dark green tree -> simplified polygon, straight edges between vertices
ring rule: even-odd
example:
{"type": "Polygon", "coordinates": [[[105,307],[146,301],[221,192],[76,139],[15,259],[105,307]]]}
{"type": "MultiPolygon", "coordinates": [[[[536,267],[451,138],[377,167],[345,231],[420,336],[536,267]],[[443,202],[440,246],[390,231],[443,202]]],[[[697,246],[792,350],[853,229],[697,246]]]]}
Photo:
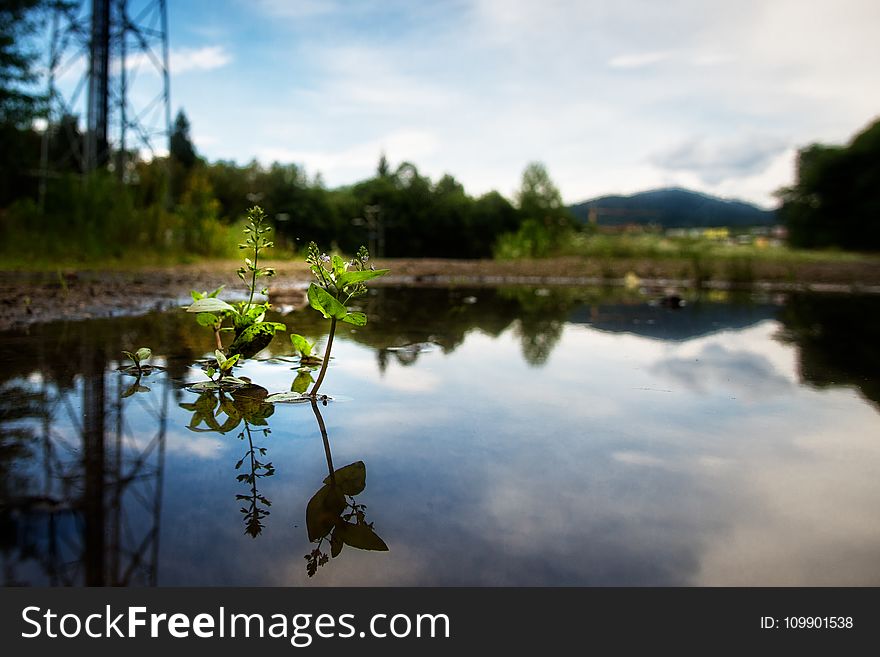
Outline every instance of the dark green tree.
{"type": "Polygon", "coordinates": [[[44,96],[36,91],[37,74],[36,67],[39,52],[32,40],[42,22],[44,0],[3,0],[0,4],[0,145],[0,207],[5,207],[15,199],[36,195],[36,179],[33,175],[39,164],[39,135],[32,129],[32,121],[44,111],[44,96]]]}
{"type": "Polygon", "coordinates": [[[390,175],[390,165],[386,157],[384,151],[380,156],[380,158],[377,167],[377,177],[386,177],[390,175]]]}
{"type": "Polygon", "coordinates": [[[181,164],[184,169],[189,170],[194,166],[198,158],[193,144],[191,138],[191,126],[189,120],[181,108],[176,116],[169,143],[169,149],[171,157],[176,161],[181,164]]]}
{"type": "Polygon", "coordinates": [[[39,79],[35,69],[39,52],[31,40],[41,24],[44,0],[4,0],[0,5],[0,123],[13,125],[19,127],[28,127],[31,120],[41,113],[45,97],[35,90],[35,82],[39,79]]]}
{"type": "Polygon", "coordinates": [[[777,192],[782,201],[780,216],[787,227],[791,244],[806,248],[836,247],[857,250],[880,250],[880,119],[864,130],[845,147],[814,144],[799,151],[797,165],[797,179],[795,184],[777,192]]]}

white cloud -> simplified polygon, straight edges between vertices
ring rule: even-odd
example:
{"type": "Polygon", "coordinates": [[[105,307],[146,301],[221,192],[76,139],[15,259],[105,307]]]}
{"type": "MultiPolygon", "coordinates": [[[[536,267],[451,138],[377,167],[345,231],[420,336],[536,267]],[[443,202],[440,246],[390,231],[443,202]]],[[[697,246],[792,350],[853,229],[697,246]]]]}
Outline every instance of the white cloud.
{"type": "Polygon", "coordinates": [[[640,53],[619,55],[611,59],[608,64],[611,68],[626,69],[634,69],[645,68],[666,60],[670,57],[670,53],[666,52],[649,52],[647,53],[640,53]]]}
{"type": "Polygon", "coordinates": [[[653,156],[653,163],[662,168],[677,171],[691,172],[707,184],[716,184],[731,178],[739,178],[764,171],[780,153],[784,152],[788,146],[781,138],[771,135],[759,135],[746,133],[727,138],[700,137],[688,139],[663,153],[653,156]]]}
{"type": "MultiPolygon", "coordinates": [[[[172,48],[169,55],[169,65],[172,76],[193,71],[208,71],[224,67],[232,62],[232,57],[223,46],[206,46],[198,48],[172,48]]],[[[158,74],[161,69],[162,62],[157,53],[137,52],[126,57],[126,70],[136,70],[140,73],[158,74]]],[[[117,61],[115,65],[117,71],[119,66],[117,61]]]]}
{"type": "MultiPolygon", "coordinates": [[[[484,0],[418,5],[373,1],[344,6],[337,2],[263,0],[257,5],[262,21],[274,16],[256,57],[237,57],[228,89],[189,86],[173,90],[175,101],[186,107],[196,130],[225,137],[205,149],[209,157],[295,160],[323,173],[329,186],[348,184],[371,174],[383,147],[391,160],[412,159],[426,175],[454,174],[471,194],[496,189],[510,196],[529,160],[543,160],[568,203],[609,192],[630,192],[671,183],[771,205],[773,190],[792,181],[794,148],[815,141],[844,141],[879,111],[880,87],[873,83],[880,61],[880,45],[872,29],[880,20],[880,4],[855,0],[817,0],[806,4],[792,0],[705,4],[696,0],[597,2],[484,0]],[[240,85],[260,94],[261,102],[248,109],[234,103],[240,85]]],[[[175,73],[230,64],[228,52],[216,48],[174,63],[175,73]]]]}
{"type": "Polygon", "coordinates": [[[258,160],[265,164],[276,162],[291,162],[303,164],[310,171],[319,171],[328,178],[339,179],[352,175],[367,175],[375,168],[381,154],[385,153],[391,162],[400,162],[406,160],[418,162],[431,157],[438,148],[440,143],[437,137],[429,132],[404,129],[339,150],[303,150],[287,148],[282,146],[270,146],[259,149],[257,153],[258,160]]]}
{"type": "Polygon", "coordinates": [[[223,46],[208,46],[194,49],[185,48],[177,50],[172,49],[170,56],[170,64],[172,73],[182,73],[195,70],[203,71],[212,70],[226,66],[232,61],[232,57],[223,46]]]}

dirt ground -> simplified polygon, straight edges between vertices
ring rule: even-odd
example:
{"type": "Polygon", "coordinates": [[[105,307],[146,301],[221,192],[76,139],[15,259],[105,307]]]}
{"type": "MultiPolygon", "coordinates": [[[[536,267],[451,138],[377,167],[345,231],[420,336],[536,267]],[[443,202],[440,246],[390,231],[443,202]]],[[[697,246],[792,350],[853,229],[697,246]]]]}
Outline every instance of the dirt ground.
{"type": "MultiPolygon", "coordinates": [[[[238,262],[215,262],[199,264],[121,271],[68,270],[42,273],[0,271],[0,331],[25,326],[33,323],[66,319],[71,320],[139,313],[185,305],[190,301],[190,290],[210,291],[222,284],[228,286],[224,298],[244,297],[243,287],[235,274],[238,262]]],[[[392,273],[370,285],[456,285],[460,286],[529,285],[636,285],[668,289],[694,285],[688,263],[683,261],[632,260],[588,261],[578,257],[545,260],[493,261],[402,259],[379,261],[376,266],[390,268],[392,273]]],[[[776,290],[807,289],[820,291],[880,293],[880,266],[873,258],[854,262],[756,263],[747,277],[725,278],[723,265],[702,284],[709,287],[757,287],[776,290]]],[[[276,304],[302,305],[310,274],[303,263],[271,262],[279,274],[269,282],[270,298],[276,304]]]]}

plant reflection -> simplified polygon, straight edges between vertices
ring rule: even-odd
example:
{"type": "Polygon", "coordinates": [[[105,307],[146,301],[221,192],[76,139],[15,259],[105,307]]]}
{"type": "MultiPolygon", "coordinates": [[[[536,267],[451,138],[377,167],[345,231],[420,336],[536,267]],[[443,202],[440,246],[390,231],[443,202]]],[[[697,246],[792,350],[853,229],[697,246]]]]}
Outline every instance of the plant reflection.
{"type": "Polygon", "coordinates": [[[366,521],[366,505],[357,503],[354,498],[364,490],[366,485],[366,467],[362,460],[334,470],[328,434],[317,401],[313,399],[310,403],[322,436],[329,475],[323,480],[323,486],[311,497],[306,510],[306,521],[309,541],[317,545],[304,557],[307,561],[306,571],[311,578],[318,568],[328,563],[330,557],[337,557],[345,545],[363,550],[388,551],[387,545],[374,531],[373,524],[366,521]],[[323,551],[325,541],[330,545],[330,556],[323,551]]]}
{"type": "MultiPolygon", "coordinates": [[[[244,503],[241,509],[245,524],[245,533],[255,538],[262,532],[272,502],[258,490],[258,479],[275,475],[275,467],[271,461],[265,460],[267,448],[254,442],[261,431],[265,438],[272,432],[267,422],[275,410],[274,404],[265,401],[269,392],[260,386],[250,385],[230,393],[223,391],[204,391],[193,403],[181,403],[180,407],[192,413],[188,428],[196,432],[229,433],[241,427],[238,438],[246,442],[247,450],[234,466],[236,470],[244,469],[235,479],[248,486],[248,494],[236,494],[236,499],[244,503]]],[[[310,499],[306,508],[306,522],[309,541],[316,545],[306,557],[308,576],[313,576],[319,568],[340,554],[345,545],[364,550],[387,551],[388,547],[366,519],[366,505],[356,502],[355,497],[364,491],[366,484],[366,467],[362,460],[334,469],[328,434],[319,406],[328,404],[326,396],[309,401],[322,438],[328,471],[322,486],[310,499]],[[329,543],[329,556],[324,550],[329,543]]]]}
{"type": "Polygon", "coordinates": [[[224,434],[234,430],[244,423],[237,437],[244,442],[246,438],[248,449],[234,467],[239,470],[246,464],[247,470],[237,475],[236,480],[249,486],[249,494],[236,494],[236,499],[245,503],[240,510],[244,514],[245,532],[255,538],[263,531],[263,519],[269,515],[270,500],[258,491],[257,484],[258,479],[275,475],[275,470],[272,462],[260,460],[267,455],[267,448],[254,444],[254,434],[260,432],[267,438],[271,432],[267,420],[274,412],[274,405],[264,401],[269,394],[265,388],[253,384],[236,390],[230,396],[222,391],[210,391],[202,393],[194,403],[181,403],[180,407],[193,413],[188,429],[195,431],[210,431],[224,434]],[[221,425],[220,420],[222,415],[227,416],[221,425]],[[203,422],[207,428],[201,427],[203,422]]]}

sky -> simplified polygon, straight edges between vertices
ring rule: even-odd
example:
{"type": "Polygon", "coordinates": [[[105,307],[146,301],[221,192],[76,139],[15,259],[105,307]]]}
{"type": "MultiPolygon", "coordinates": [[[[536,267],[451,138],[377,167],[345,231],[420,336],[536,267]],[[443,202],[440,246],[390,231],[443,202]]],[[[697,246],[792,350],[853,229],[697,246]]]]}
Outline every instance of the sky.
{"type": "Polygon", "coordinates": [[[383,151],[393,166],[409,160],[433,180],[449,172],[474,196],[494,189],[512,198],[529,161],[543,161],[567,204],[610,193],[629,193],[665,186],[679,186],[772,207],[776,189],[793,182],[796,150],[812,142],[844,143],[880,114],[880,38],[880,3],[873,0],[407,0],[172,0],[168,2],[172,113],[182,108],[190,118],[196,150],[209,159],[297,163],[333,188],[372,176],[383,151]]]}

